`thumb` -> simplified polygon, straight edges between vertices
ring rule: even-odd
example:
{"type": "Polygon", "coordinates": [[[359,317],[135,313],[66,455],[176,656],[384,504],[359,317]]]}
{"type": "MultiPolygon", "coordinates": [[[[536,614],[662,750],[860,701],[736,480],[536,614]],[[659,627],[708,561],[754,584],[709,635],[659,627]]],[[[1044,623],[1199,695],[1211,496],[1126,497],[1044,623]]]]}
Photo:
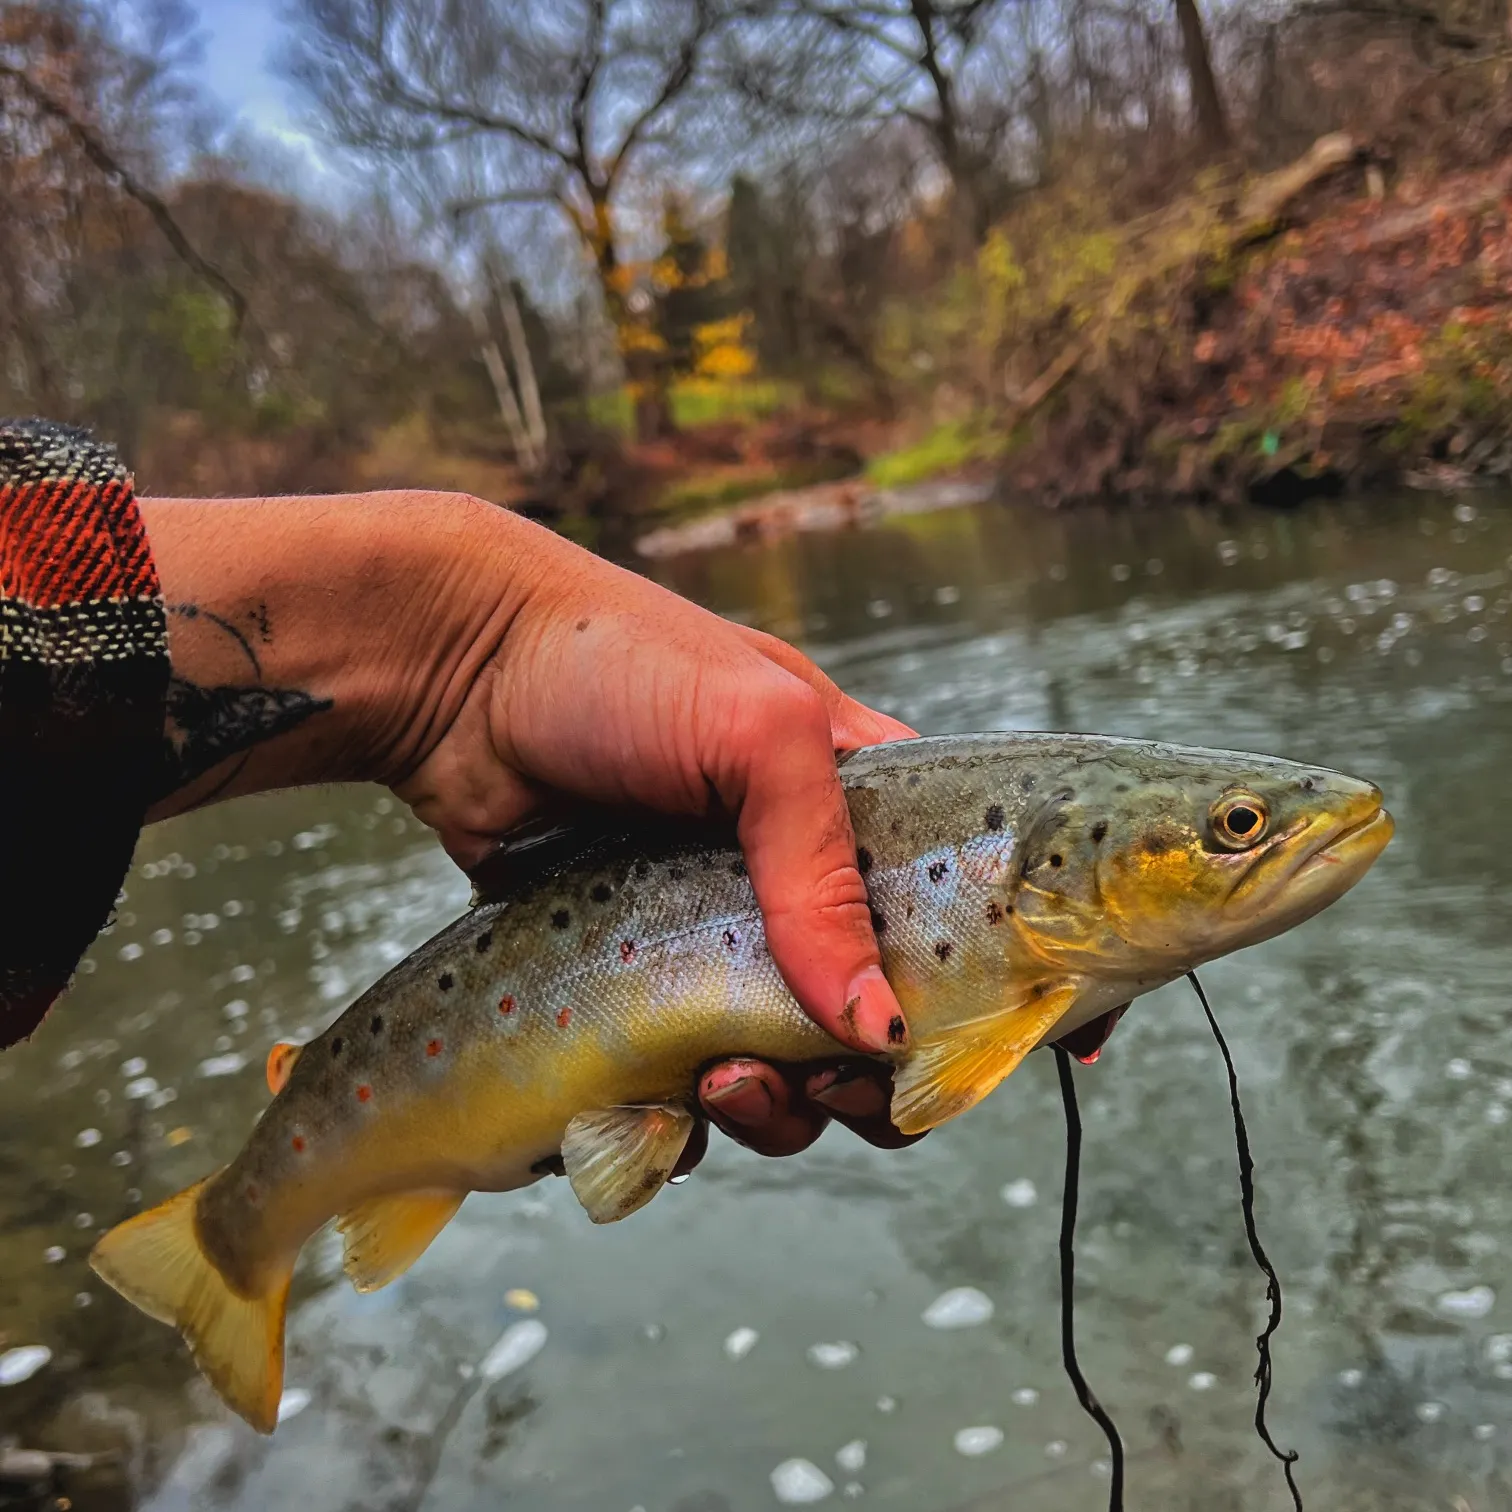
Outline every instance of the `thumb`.
{"type": "Polygon", "coordinates": [[[900,1005],[883,974],[849,815],[835,762],[829,713],[821,696],[796,680],[784,677],[766,698],[737,747],[744,770],[732,776],[740,789],[739,834],[753,886],[765,919],[768,944],[776,964],[801,1006],[822,1028],[847,1045],[868,1053],[896,1051],[906,1045],[907,1029],[900,1005]]]}

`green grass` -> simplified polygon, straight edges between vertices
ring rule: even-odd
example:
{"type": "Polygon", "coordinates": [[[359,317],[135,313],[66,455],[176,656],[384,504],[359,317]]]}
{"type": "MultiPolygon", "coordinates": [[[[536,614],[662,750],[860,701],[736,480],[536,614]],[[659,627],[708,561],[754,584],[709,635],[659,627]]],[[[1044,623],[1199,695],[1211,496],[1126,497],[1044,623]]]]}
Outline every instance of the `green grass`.
{"type": "MultiPolygon", "coordinates": [[[[752,379],[720,382],[685,380],[674,384],[671,391],[672,420],[680,428],[692,428],[728,420],[754,420],[799,407],[802,395],[798,384],[780,380],[752,379]]],[[[623,388],[589,397],[586,403],[586,417],[594,425],[627,437],[633,433],[634,408],[628,391],[623,388]]]]}
{"type": "Polygon", "coordinates": [[[983,427],[978,419],[943,422],[914,444],[872,459],[866,470],[867,480],[882,488],[906,486],[979,461],[989,461],[1001,456],[1007,450],[1008,438],[983,427]]]}
{"type": "Polygon", "coordinates": [[[819,459],[813,462],[751,474],[731,476],[723,473],[694,474],[671,485],[658,498],[656,508],[678,518],[730,507],[774,492],[807,487],[845,477],[850,471],[843,461],[819,459]]]}

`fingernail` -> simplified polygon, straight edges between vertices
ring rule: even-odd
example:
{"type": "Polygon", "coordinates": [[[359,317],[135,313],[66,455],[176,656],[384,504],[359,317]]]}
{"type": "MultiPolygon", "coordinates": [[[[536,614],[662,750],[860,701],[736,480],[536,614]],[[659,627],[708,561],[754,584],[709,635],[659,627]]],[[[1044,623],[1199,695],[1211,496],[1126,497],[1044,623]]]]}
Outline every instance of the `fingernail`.
{"type": "Polygon", "coordinates": [[[859,973],[850,983],[841,1017],[842,1023],[850,1030],[854,1042],[861,1048],[878,1053],[896,1052],[906,1047],[908,1038],[906,1022],[897,999],[879,966],[871,966],[859,973]]]}
{"type": "Polygon", "coordinates": [[[756,1125],[766,1122],[771,1116],[773,1105],[771,1093],[759,1077],[745,1076],[706,1090],[703,1094],[703,1100],[712,1105],[723,1115],[741,1123],[756,1125]]]}

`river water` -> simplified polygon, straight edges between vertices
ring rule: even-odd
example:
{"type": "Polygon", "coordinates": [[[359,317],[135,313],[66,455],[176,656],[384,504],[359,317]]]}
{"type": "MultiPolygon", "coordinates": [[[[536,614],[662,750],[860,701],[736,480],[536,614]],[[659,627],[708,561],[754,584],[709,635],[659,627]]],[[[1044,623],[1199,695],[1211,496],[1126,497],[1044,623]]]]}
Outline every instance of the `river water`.
{"type": "MultiPolygon", "coordinates": [[[[100,1229],[228,1159],[266,1100],[261,1064],[274,1038],[308,1034],[464,906],[467,890],[422,830],[380,790],[357,788],[245,801],[158,827],[142,838],[116,927],[95,944],[76,989],[31,1044],[0,1057],[0,1380],[18,1347],[45,1346],[48,1363],[0,1392],[0,1442],[110,1455],[65,1481],[78,1509],[510,1509],[541,1512],[760,1512],[798,1494],[905,1512],[1078,1512],[1106,1504],[1105,1450],[1059,1370],[1056,1243],[1064,1139],[1053,1059],[1035,1055],[987,1104],[906,1152],[878,1153],[834,1129],[803,1157],[770,1163],[725,1144],[684,1184],[620,1227],[592,1230],[560,1180],[507,1196],[475,1196],[406,1279],[367,1299],[346,1287],[330,1243],[312,1244],[296,1284],[284,1425],[267,1441],[227,1417],[194,1378],[173,1333],[138,1316],[91,1277],[84,1256],[100,1229]],[[515,1367],[488,1380],[477,1366],[504,1335],[515,1367]]],[[[719,611],[802,642],[847,688],[928,732],[1017,727],[1091,730],[1279,752],[1377,779],[1399,821],[1398,838],[1364,884],[1321,919],[1205,972],[1238,1061],[1258,1164],[1259,1220],[1287,1288],[1271,1418],[1313,1509],[1482,1511],[1512,1504],[1512,766],[1512,514],[1504,500],[1412,498],[1286,514],[1025,515],[983,508],[898,519],[872,531],[669,561],[658,573],[719,611]]],[[[1083,1366],[1130,1443],[1129,1508],[1257,1512],[1290,1504],[1251,1431],[1253,1341],[1264,1297],[1244,1244],[1222,1066],[1190,992],[1177,985],[1138,1002],[1097,1066],[1078,1072],[1085,1124],[1078,1310],[1083,1366]]]]}

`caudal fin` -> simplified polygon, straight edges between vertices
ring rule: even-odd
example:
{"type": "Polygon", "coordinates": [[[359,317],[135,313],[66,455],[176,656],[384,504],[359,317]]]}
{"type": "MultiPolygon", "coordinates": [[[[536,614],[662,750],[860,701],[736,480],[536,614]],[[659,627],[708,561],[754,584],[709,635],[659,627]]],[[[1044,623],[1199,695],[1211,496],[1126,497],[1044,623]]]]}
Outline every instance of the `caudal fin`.
{"type": "Polygon", "coordinates": [[[284,1326],[291,1271],[285,1273],[268,1293],[247,1298],[234,1291],[203,1250],[194,1220],[197,1199],[206,1184],[203,1180],[161,1204],[118,1225],[99,1239],[90,1256],[91,1267],[111,1286],[148,1315],[177,1327],[189,1344],[197,1365],[223,1400],[259,1432],[270,1433],[276,1424],[284,1369],[284,1326]]]}

